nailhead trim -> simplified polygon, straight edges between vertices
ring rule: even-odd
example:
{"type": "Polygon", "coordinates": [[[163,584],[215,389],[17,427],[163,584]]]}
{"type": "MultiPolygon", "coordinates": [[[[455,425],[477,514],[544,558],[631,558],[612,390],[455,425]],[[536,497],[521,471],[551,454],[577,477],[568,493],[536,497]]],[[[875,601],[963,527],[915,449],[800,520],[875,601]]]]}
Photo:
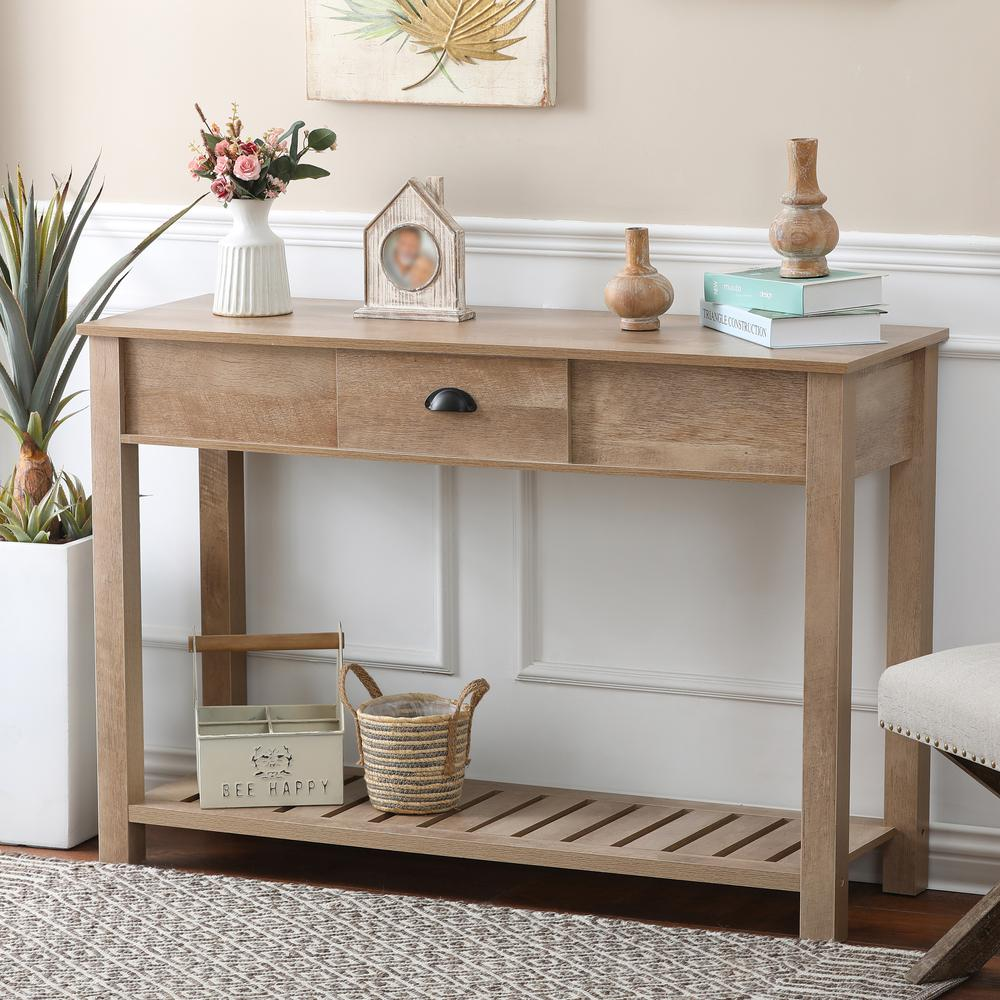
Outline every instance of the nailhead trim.
{"type": "MultiPolygon", "coordinates": [[[[988,761],[987,757],[982,757],[965,749],[961,749],[957,746],[952,746],[946,742],[942,744],[940,740],[934,738],[933,743],[934,748],[960,756],[996,770],[1000,769],[997,761],[988,761]]],[[[880,728],[902,735],[930,744],[932,743],[932,737],[921,733],[911,734],[911,729],[906,729],[902,726],[896,726],[880,718],[879,722],[880,728]]]]}

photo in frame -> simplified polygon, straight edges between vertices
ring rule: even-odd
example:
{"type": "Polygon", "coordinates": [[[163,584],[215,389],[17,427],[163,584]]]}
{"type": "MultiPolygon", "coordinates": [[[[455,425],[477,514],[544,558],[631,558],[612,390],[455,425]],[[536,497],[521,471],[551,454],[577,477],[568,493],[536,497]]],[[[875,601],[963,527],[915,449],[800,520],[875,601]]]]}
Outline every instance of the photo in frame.
{"type": "Polygon", "coordinates": [[[462,228],[444,207],[444,181],[442,177],[432,177],[425,180],[410,179],[366,228],[364,238],[365,304],[354,312],[357,318],[388,318],[460,322],[473,319],[476,314],[467,308],[465,298],[465,234],[462,228]]]}

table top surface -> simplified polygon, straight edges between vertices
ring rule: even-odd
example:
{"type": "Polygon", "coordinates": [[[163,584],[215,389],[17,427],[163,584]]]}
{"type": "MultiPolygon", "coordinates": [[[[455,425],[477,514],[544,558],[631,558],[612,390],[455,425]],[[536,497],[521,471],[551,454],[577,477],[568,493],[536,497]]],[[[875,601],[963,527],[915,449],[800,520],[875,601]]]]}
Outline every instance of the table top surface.
{"type": "Polygon", "coordinates": [[[603,311],[476,307],[477,319],[463,323],[353,318],[358,303],[336,300],[294,299],[294,312],[287,316],[242,319],[217,316],[211,312],[212,298],[207,295],[105,318],[78,327],[82,335],[133,339],[312,348],[342,348],[502,356],[698,365],[775,370],[848,373],[943,342],[949,336],[946,328],[883,325],[881,344],[819,348],[770,350],[703,327],[696,316],[667,315],[659,332],[622,333],[615,316],[603,311]]]}

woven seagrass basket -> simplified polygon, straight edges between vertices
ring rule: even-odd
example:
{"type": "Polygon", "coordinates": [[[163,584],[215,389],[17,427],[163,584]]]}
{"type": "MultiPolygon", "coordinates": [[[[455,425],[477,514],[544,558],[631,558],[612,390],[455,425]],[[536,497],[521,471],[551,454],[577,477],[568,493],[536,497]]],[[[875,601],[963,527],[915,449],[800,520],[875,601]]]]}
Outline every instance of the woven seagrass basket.
{"type": "Polygon", "coordinates": [[[465,770],[469,760],[472,720],[477,706],[490,687],[483,678],[470,682],[455,700],[432,694],[412,693],[384,696],[370,674],[357,663],[342,665],[340,676],[340,698],[357,721],[359,763],[363,766],[370,804],[381,812],[414,815],[439,813],[455,807],[461,798],[465,770]],[[372,698],[354,708],[346,694],[346,679],[353,671],[372,698]]]}

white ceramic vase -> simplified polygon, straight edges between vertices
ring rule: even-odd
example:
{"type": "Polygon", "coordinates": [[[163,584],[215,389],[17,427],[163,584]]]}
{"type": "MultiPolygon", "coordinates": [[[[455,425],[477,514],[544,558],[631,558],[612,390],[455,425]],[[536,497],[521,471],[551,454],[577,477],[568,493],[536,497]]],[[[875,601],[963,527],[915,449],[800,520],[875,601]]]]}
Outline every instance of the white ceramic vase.
{"type": "Polygon", "coordinates": [[[235,199],[228,204],[234,220],[232,232],[220,242],[216,285],[213,312],[218,315],[240,317],[259,317],[289,314],[292,310],[284,243],[270,228],[268,218],[273,200],[235,199]]]}
{"type": "MultiPolygon", "coordinates": [[[[93,549],[91,538],[65,544],[25,544],[0,542],[0,580],[4,580],[4,597],[0,604],[0,635],[4,638],[0,659],[0,700],[5,720],[2,742],[4,765],[0,770],[0,843],[66,849],[97,835],[97,783],[94,633],[93,549]]],[[[105,766],[120,766],[120,762],[109,761],[105,766]]]]}

